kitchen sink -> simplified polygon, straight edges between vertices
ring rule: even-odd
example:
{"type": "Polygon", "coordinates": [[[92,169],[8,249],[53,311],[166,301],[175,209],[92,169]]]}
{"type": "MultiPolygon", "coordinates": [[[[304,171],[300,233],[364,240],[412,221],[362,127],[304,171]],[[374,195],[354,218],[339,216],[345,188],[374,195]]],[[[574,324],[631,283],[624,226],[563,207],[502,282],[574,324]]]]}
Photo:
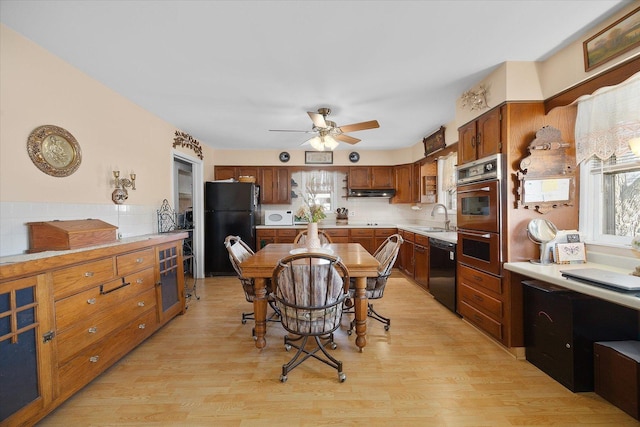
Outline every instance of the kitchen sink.
{"type": "Polygon", "coordinates": [[[425,232],[443,232],[447,231],[445,228],[441,227],[421,226],[416,226],[414,227],[410,227],[417,230],[425,232]]]}

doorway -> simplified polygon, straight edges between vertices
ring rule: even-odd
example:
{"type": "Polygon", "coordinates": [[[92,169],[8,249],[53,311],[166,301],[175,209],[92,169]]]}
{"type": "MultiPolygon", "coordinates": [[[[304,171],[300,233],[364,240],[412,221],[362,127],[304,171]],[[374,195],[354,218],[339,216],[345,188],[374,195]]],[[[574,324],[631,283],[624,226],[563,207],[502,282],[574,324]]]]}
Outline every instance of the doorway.
{"type": "Polygon", "coordinates": [[[180,228],[191,230],[193,257],[194,261],[193,272],[195,278],[204,278],[204,245],[203,208],[203,173],[201,160],[176,151],[173,156],[173,205],[177,214],[177,221],[180,228]]]}

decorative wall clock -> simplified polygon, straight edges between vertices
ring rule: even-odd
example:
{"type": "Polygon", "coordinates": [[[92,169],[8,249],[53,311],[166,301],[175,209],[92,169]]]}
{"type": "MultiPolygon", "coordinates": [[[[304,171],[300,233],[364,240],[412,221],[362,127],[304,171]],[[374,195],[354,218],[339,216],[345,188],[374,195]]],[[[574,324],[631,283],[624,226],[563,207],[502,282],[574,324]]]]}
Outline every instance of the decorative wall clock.
{"type": "Polygon", "coordinates": [[[353,152],[349,153],[349,160],[354,163],[358,162],[360,158],[360,156],[358,152],[353,152]]]}
{"type": "Polygon", "coordinates": [[[81,150],[79,145],[75,138],[66,130],[57,126],[49,125],[43,125],[33,130],[29,136],[27,143],[27,150],[32,161],[40,170],[49,175],[57,177],[63,177],[71,175],[77,170],[81,163],[81,150]]]}
{"type": "Polygon", "coordinates": [[[290,154],[287,152],[281,152],[279,155],[279,160],[282,162],[288,162],[290,159],[290,154]]]}

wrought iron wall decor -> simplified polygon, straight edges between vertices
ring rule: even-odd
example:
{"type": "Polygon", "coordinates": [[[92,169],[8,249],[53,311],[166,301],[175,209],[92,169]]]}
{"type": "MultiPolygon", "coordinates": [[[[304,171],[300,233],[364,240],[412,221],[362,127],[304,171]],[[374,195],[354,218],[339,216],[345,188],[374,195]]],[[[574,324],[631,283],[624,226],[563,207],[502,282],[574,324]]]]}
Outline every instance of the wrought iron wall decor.
{"type": "Polygon", "coordinates": [[[461,97],[462,105],[463,108],[467,108],[472,111],[476,110],[480,110],[484,109],[489,108],[487,101],[487,97],[489,93],[489,88],[486,84],[481,84],[478,89],[474,90],[470,90],[463,93],[461,97]]]}
{"type": "Polygon", "coordinates": [[[175,131],[175,136],[174,140],[173,147],[179,146],[189,148],[193,150],[202,161],[203,159],[202,148],[199,141],[198,141],[190,135],[186,133],[179,131],[175,131]]]}

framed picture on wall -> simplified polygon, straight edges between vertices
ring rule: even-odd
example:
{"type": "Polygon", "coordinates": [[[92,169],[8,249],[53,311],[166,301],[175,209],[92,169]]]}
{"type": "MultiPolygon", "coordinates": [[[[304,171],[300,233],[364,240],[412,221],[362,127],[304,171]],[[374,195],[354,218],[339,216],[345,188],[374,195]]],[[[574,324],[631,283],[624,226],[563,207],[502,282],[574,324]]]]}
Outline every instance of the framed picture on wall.
{"type": "Polygon", "coordinates": [[[640,46],[640,12],[640,6],[623,17],[583,42],[584,59],[585,71],[589,71],[613,59],[630,50],[640,46]]]}
{"type": "Polygon", "coordinates": [[[305,164],[333,164],[333,151],[305,151],[305,164]]]}

